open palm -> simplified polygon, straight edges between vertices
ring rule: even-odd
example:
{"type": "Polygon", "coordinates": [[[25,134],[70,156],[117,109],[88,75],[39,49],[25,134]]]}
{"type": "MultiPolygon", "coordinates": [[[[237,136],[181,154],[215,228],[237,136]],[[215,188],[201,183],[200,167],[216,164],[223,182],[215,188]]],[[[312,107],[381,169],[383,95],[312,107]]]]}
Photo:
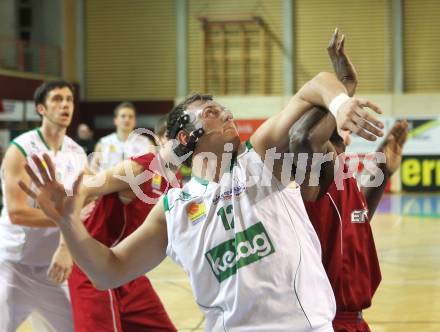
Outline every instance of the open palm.
{"type": "Polygon", "coordinates": [[[43,181],[43,183],[37,175],[35,171],[27,164],[25,165],[26,171],[37,189],[36,193],[20,180],[19,185],[26,194],[37,202],[39,206],[46,215],[49,218],[58,224],[72,214],[74,209],[78,190],[80,182],[81,182],[82,174],[77,178],[73,186],[73,195],[67,195],[66,190],[63,185],[56,180],[55,171],[55,167],[50,157],[46,154],[44,154],[42,159],[37,156],[31,156],[43,181]]]}
{"type": "Polygon", "coordinates": [[[384,153],[386,158],[386,165],[388,173],[391,175],[398,169],[401,163],[403,150],[404,145],[407,139],[408,131],[408,124],[406,120],[400,120],[395,122],[393,126],[388,133],[385,138],[378,151],[384,153]]]}

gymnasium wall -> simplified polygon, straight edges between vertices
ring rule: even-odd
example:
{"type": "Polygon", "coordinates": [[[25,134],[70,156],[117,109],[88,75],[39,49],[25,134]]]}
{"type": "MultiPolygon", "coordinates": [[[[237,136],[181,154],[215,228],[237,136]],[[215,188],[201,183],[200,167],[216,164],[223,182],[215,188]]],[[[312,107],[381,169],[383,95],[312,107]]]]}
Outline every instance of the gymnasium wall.
{"type": "Polygon", "coordinates": [[[62,11],[64,24],[63,25],[62,33],[61,33],[63,42],[62,53],[62,69],[63,77],[67,80],[75,82],[79,82],[77,63],[77,44],[80,39],[78,39],[76,25],[77,15],[78,15],[75,4],[75,0],[64,0],[63,4],[64,4],[62,11]]]}
{"type": "MultiPolygon", "coordinates": [[[[15,8],[13,1],[0,1],[0,40],[9,38],[9,36],[13,36],[15,32],[16,23],[15,8]]],[[[0,66],[4,68],[14,68],[15,64],[14,60],[16,56],[16,50],[10,47],[6,49],[7,44],[3,44],[3,49],[1,52],[2,56],[0,62],[0,66]]]]}
{"type": "Polygon", "coordinates": [[[15,5],[13,1],[0,1],[0,31],[1,35],[8,36],[14,35],[15,31],[16,21],[16,16],[14,15],[15,11],[15,5]]]}
{"type": "Polygon", "coordinates": [[[439,38],[440,34],[440,3],[436,0],[405,0],[403,9],[404,21],[404,59],[405,67],[404,71],[405,79],[405,91],[409,93],[439,93],[440,89],[440,42],[439,38]]]}
{"type": "MultiPolygon", "coordinates": [[[[359,95],[370,96],[380,104],[388,115],[436,115],[440,106],[440,62],[438,37],[440,33],[440,6],[437,0],[402,0],[404,61],[404,94],[396,94],[393,90],[393,37],[392,26],[393,22],[392,1],[378,0],[367,1],[359,0],[293,0],[292,4],[294,33],[293,38],[293,57],[295,89],[319,71],[332,69],[325,50],[335,25],[346,34],[347,42],[346,49],[355,64],[359,74],[359,95]]],[[[155,1],[151,0],[123,2],[115,0],[101,1],[84,1],[85,70],[84,93],[81,99],[86,102],[132,100],[141,101],[174,100],[176,95],[176,0],[155,1]]],[[[266,96],[243,96],[237,91],[232,91],[226,96],[219,96],[230,102],[238,118],[257,118],[266,117],[282,108],[288,98],[282,96],[284,74],[282,68],[283,0],[249,0],[237,1],[187,0],[188,26],[188,91],[199,91],[203,89],[202,78],[202,32],[201,17],[220,19],[236,19],[257,16],[262,17],[271,33],[269,90],[266,96]]],[[[76,13],[73,0],[64,3],[64,33],[61,38],[63,44],[64,76],[69,79],[75,79],[75,56],[76,48],[73,19],[76,13]]],[[[12,22],[3,21],[2,31],[7,31],[12,22]]],[[[5,1],[1,8],[7,12],[10,1],[5,1]]],[[[15,76],[9,72],[0,69],[3,74],[15,76]]],[[[219,95],[218,91],[208,91],[219,95]]]]}
{"type": "Polygon", "coordinates": [[[294,8],[295,67],[295,75],[296,89],[300,88],[305,82],[318,72],[324,69],[331,70],[331,65],[328,59],[326,49],[333,30],[337,26],[346,36],[346,49],[357,69],[360,79],[358,93],[383,93],[391,91],[393,79],[392,74],[392,28],[391,1],[377,0],[364,1],[360,0],[340,0],[336,1],[316,0],[296,0],[294,8]]]}
{"type": "MultiPolygon", "coordinates": [[[[210,19],[227,20],[244,20],[256,16],[261,17],[265,23],[269,34],[265,55],[267,58],[267,66],[269,70],[267,80],[268,86],[266,94],[271,95],[278,95],[282,94],[283,75],[282,70],[283,63],[282,54],[283,0],[270,1],[252,0],[243,0],[239,1],[233,0],[211,1],[213,0],[188,0],[188,91],[201,91],[203,88],[203,75],[202,71],[203,55],[203,45],[202,41],[203,33],[202,25],[200,18],[206,17],[210,19]]],[[[249,63],[251,67],[251,80],[255,79],[259,79],[257,74],[262,64],[258,61],[254,61],[250,58],[249,63]]],[[[236,86],[236,90],[230,91],[230,94],[240,94],[239,86],[230,81],[230,86],[236,86]]],[[[211,88],[209,92],[215,94],[220,92],[211,88]]],[[[209,80],[215,80],[217,77],[210,77],[209,80]]],[[[232,67],[229,74],[234,75],[232,67]]],[[[229,66],[234,66],[231,62],[229,66]]]]}
{"type": "Polygon", "coordinates": [[[132,100],[150,100],[173,99],[176,91],[176,27],[175,23],[176,7],[176,2],[172,0],[157,0],[131,1],[109,0],[105,1],[89,0],[85,2],[85,68],[86,100],[99,101],[128,99],[132,100]]]}

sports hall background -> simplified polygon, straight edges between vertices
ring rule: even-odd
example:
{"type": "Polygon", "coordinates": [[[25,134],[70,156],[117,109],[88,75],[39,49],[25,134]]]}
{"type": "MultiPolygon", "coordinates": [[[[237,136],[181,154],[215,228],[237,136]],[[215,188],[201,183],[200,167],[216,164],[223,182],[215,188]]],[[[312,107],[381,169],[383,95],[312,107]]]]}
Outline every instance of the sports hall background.
{"type": "MultiPolygon", "coordinates": [[[[78,123],[85,122],[93,128],[96,139],[113,130],[112,109],[120,101],[133,101],[138,109],[138,127],[152,128],[162,115],[170,110],[175,101],[194,91],[210,92],[234,112],[244,139],[263,119],[280,110],[292,94],[319,71],[332,69],[325,50],[334,28],[338,27],[346,36],[346,50],[359,74],[358,95],[368,97],[380,104],[385,113],[383,118],[388,128],[396,118],[408,118],[411,129],[400,173],[396,175],[373,221],[373,226],[383,274],[383,281],[366,316],[374,331],[440,331],[440,236],[440,201],[437,193],[440,183],[440,0],[129,0],[0,0],[0,145],[2,154],[11,139],[23,131],[38,126],[39,119],[32,104],[33,90],[44,80],[62,78],[75,82],[78,93],[74,120],[68,132],[74,137],[78,123]]],[[[187,278],[171,262],[166,261],[150,275],[180,331],[199,331],[203,326],[201,315],[193,301],[187,278]]],[[[374,151],[378,143],[371,144],[355,139],[350,151],[363,154],[374,151]]],[[[19,331],[31,331],[26,323],[19,331]]]]}

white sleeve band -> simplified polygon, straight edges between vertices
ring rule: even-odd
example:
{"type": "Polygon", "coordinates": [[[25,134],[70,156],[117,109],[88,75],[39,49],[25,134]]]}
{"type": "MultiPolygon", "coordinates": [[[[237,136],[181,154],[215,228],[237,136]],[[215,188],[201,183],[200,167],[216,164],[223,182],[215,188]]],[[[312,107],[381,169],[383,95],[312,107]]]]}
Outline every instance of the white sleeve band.
{"type": "Polygon", "coordinates": [[[332,100],[329,105],[329,109],[330,111],[334,116],[336,118],[337,113],[342,104],[344,104],[347,100],[351,99],[347,94],[343,93],[341,93],[332,100]]]}

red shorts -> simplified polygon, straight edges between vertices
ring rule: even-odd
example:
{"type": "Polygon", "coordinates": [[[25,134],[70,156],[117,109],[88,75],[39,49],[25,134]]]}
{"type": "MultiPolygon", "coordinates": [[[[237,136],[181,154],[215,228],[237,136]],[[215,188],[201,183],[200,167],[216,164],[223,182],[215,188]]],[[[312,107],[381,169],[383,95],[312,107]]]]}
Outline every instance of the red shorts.
{"type": "Polygon", "coordinates": [[[335,332],[371,332],[368,325],[362,317],[362,312],[337,312],[335,317],[333,321],[333,327],[335,332]]]}
{"type": "Polygon", "coordinates": [[[124,285],[114,289],[102,291],[95,288],[84,273],[75,265],[68,281],[70,294],[71,298],[75,332],[104,331],[130,332],[147,331],[177,331],[168,316],[158,296],[154,290],[148,278],[142,276],[124,285]]]}

